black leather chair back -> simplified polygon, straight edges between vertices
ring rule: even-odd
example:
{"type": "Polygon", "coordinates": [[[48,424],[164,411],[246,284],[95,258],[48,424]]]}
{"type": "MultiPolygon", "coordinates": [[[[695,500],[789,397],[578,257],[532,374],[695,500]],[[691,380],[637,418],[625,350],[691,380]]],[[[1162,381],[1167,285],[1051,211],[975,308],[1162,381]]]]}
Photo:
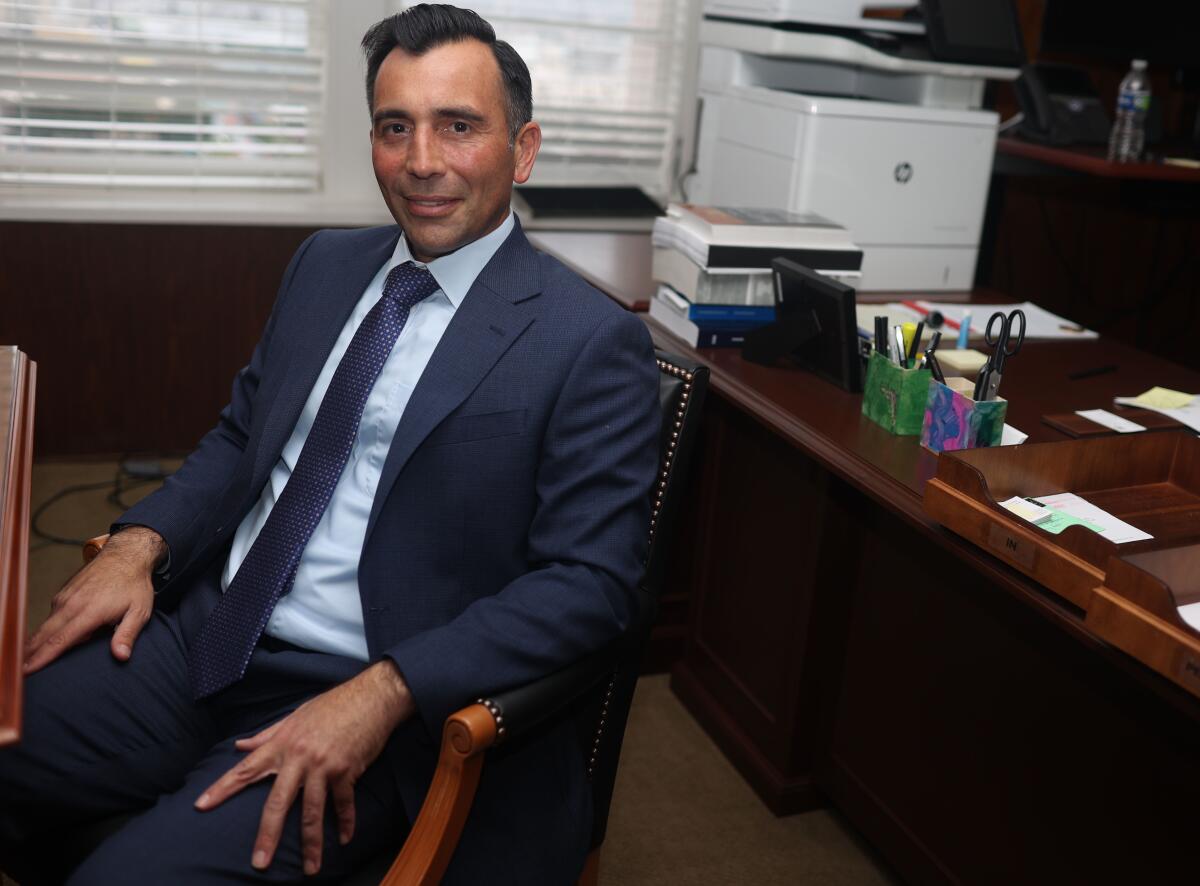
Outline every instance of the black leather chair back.
{"type": "Polygon", "coordinates": [[[594,814],[592,849],[601,845],[604,839],[623,735],[643,656],[657,611],[680,502],[710,374],[704,365],[658,349],[656,356],[660,372],[659,392],[663,423],[660,438],[659,470],[652,493],[652,511],[647,562],[640,590],[644,598],[639,616],[625,636],[617,666],[607,682],[588,695],[576,717],[581,744],[593,790],[594,814]]]}

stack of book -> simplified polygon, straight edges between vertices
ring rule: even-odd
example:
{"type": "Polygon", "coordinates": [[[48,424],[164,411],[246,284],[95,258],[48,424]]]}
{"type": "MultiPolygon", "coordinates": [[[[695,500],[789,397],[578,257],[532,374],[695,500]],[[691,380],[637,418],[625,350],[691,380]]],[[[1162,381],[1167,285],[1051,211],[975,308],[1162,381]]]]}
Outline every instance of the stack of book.
{"type": "Polygon", "coordinates": [[[817,215],[765,209],[747,209],[670,204],[666,215],[654,221],[652,275],[661,286],[650,302],[650,315],[694,347],[741,346],[747,331],[775,320],[774,282],[770,264],[774,258],[784,257],[854,286],[861,274],[862,251],[852,243],[847,230],[817,215]]]}

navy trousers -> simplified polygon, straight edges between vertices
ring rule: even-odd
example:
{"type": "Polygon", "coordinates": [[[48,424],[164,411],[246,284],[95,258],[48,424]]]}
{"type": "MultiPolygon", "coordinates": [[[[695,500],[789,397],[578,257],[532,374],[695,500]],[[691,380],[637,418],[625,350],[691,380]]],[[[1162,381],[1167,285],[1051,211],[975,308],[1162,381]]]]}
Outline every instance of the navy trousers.
{"type": "Polygon", "coordinates": [[[244,679],[208,701],[193,702],[188,684],[185,633],[176,614],[156,611],[136,642],[130,662],[113,660],[105,632],[26,679],[22,742],[0,751],[0,867],[24,885],[65,880],[71,884],[299,882],[337,881],[385,849],[400,847],[408,824],[391,771],[377,760],[356,784],[356,830],[348,846],[339,846],[335,816],[327,809],[322,868],[316,879],[303,876],[298,803],[293,806],[272,865],[263,873],[251,868],[250,857],[271,778],[251,786],[212,811],[197,812],[192,803],[206,788],[245,755],[234,748],[235,739],[251,735],[295,709],[307,699],[355,675],[364,665],[351,659],[301,650],[266,639],[256,649],[244,679]],[[134,816],[81,861],[63,852],[72,830],[123,812],[134,816]]]}

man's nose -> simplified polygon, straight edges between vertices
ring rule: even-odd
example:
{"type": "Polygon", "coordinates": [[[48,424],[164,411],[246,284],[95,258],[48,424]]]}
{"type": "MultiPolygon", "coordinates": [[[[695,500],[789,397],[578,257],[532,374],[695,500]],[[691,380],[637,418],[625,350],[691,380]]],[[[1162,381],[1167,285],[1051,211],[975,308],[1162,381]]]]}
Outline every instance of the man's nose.
{"type": "Polygon", "coordinates": [[[441,174],[444,170],[443,158],[436,134],[429,127],[418,127],[414,133],[407,159],[407,171],[412,175],[419,178],[428,178],[441,174]]]}

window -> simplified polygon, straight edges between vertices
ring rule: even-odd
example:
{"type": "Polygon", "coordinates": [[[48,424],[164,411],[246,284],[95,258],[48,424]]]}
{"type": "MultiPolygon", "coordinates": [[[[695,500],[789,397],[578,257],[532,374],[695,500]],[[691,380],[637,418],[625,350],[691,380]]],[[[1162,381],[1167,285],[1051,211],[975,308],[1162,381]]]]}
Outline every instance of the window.
{"type": "Polygon", "coordinates": [[[0,0],[0,185],[57,192],[66,189],[182,189],[212,191],[246,189],[281,192],[309,192],[320,188],[322,171],[320,143],[324,72],[325,0],[39,0],[0,0]]]}
{"type": "Polygon", "coordinates": [[[532,180],[539,184],[572,184],[589,183],[636,184],[663,196],[670,190],[671,162],[674,151],[686,45],[687,0],[605,0],[599,3],[576,0],[476,0],[468,4],[495,27],[498,37],[512,44],[529,66],[533,81],[534,115],[543,127],[544,140],[532,180]]]}

